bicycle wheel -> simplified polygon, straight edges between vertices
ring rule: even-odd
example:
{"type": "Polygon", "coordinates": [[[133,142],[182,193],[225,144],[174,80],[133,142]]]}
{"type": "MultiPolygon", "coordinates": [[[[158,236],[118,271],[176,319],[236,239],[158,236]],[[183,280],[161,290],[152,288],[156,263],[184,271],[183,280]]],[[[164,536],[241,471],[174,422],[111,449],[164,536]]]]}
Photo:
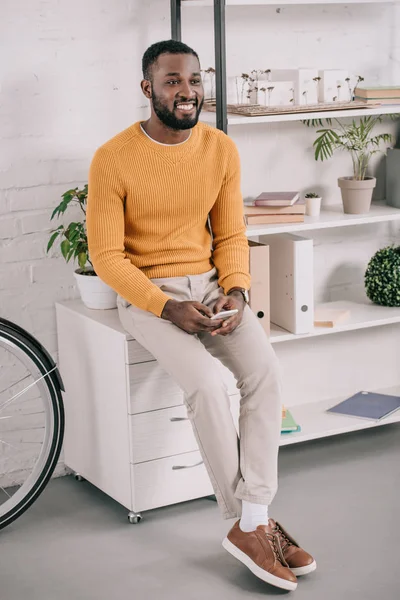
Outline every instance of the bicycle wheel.
{"type": "Polygon", "coordinates": [[[50,479],[58,460],[62,445],[64,429],[64,413],[62,397],[63,386],[56,365],[45,349],[36,339],[23,329],[8,321],[0,318],[0,529],[11,523],[28,509],[41,493],[50,479]]]}

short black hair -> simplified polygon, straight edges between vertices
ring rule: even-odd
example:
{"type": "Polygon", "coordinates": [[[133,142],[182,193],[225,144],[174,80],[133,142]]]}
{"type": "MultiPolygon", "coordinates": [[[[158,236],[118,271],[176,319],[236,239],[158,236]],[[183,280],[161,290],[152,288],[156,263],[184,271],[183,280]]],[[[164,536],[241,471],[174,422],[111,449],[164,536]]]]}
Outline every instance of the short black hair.
{"type": "Polygon", "coordinates": [[[199,60],[198,54],[190,47],[182,42],[170,39],[170,40],[161,41],[153,44],[144,53],[142,60],[142,70],[144,79],[151,80],[151,68],[161,54],[169,53],[170,54],[190,54],[194,56],[199,60]]]}

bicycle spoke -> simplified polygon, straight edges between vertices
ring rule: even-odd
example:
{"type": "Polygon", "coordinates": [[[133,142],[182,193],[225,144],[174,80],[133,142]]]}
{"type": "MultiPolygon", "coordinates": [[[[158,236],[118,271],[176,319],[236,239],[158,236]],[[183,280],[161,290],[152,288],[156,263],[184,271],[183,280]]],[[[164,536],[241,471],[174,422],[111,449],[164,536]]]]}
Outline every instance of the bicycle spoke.
{"type": "Polygon", "coordinates": [[[0,443],[4,445],[8,446],[17,450],[18,450],[18,447],[11,444],[0,439],[0,443]]]}
{"type": "Polygon", "coordinates": [[[8,496],[9,499],[11,499],[11,495],[9,494],[8,493],[4,488],[0,486],[0,490],[7,496],[8,496]]]}
{"type": "Polygon", "coordinates": [[[7,391],[12,387],[16,386],[17,385],[23,381],[31,377],[31,375],[29,374],[23,377],[19,380],[14,383],[10,386],[7,387],[0,391],[0,395],[7,391]]]}
{"type": "Polygon", "coordinates": [[[54,371],[57,367],[56,365],[54,368],[47,372],[39,378],[37,379],[28,386],[13,396],[12,398],[0,405],[0,412],[2,411],[10,404],[16,399],[23,395],[26,391],[30,389],[35,385],[54,371]]]}

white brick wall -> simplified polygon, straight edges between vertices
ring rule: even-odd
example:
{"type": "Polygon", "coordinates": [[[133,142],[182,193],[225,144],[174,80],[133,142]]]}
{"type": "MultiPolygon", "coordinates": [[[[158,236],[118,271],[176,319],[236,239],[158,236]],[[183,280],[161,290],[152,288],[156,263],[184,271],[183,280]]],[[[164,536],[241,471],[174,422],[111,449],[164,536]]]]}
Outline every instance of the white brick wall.
{"type": "MultiPolygon", "coordinates": [[[[56,358],[57,352],[54,301],[76,297],[72,265],[66,265],[56,250],[48,257],[45,252],[50,229],[59,223],[48,221],[64,190],[86,183],[89,164],[95,150],[101,143],[146,114],[146,103],[140,91],[141,57],[149,43],[170,37],[168,0],[96,0],[60,2],[49,0],[4,0],[0,9],[0,32],[2,64],[0,115],[0,314],[33,332],[56,358]]],[[[395,35],[400,22],[399,7],[379,4],[359,5],[326,5],[274,7],[230,8],[227,12],[228,74],[232,75],[256,68],[283,68],[306,66],[347,68],[371,81],[390,81],[400,76],[400,44],[395,35]]],[[[238,127],[230,131],[241,152],[244,196],[253,195],[268,187],[281,186],[308,188],[320,187],[327,203],[338,201],[337,176],[350,173],[349,157],[339,156],[325,164],[314,162],[311,146],[316,134],[298,123],[238,127]]],[[[399,228],[383,226],[373,229],[350,229],[316,235],[316,297],[329,299],[361,284],[366,261],[375,249],[389,240],[398,238],[399,228]]],[[[212,9],[183,8],[183,40],[198,50],[204,68],[213,65],[212,9]]],[[[381,184],[377,195],[385,194],[381,184]]]]}

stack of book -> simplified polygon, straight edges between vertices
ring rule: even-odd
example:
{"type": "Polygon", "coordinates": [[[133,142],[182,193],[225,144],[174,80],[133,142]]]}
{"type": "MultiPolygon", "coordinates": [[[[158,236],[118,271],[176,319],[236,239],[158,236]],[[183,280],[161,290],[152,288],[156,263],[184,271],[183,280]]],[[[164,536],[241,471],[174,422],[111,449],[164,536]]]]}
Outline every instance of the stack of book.
{"type": "Polygon", "coordinates": [[[378,86],[374,87],[370,86],[368,87],[357,87],[355,90],[355,100],[360,101],[368,105],[376,104],[377,103],[391,105],[396,105],[400,104],[400,86],[378,86]]]}
{"type": "Polygon", "coordinates": [[[304,201],[300,200],[300,192],[264,192],[252,201],[246,201],[244,205],[244,215],[246,225],[261,224],[292,223],[299,223],[304,222],[305,209],[305,205],[304,201]]]}
{"type": "Polygon", "coordinates": [[[290,410],[284,407],[282,413],[282,418],[281,433],[292,433],[301,431],[301,427],[297,423],[294,418],[290,410]]]}

